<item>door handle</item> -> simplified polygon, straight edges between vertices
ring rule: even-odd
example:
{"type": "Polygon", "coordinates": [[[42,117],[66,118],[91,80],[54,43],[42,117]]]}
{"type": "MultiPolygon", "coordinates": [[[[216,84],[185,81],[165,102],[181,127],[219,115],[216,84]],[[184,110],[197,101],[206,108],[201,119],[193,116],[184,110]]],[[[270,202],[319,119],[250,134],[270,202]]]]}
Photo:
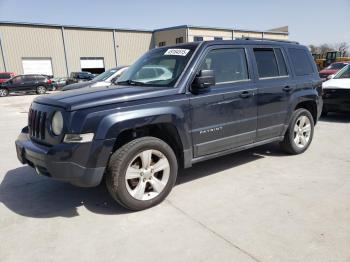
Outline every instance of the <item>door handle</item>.
{"type": "Polygon", "coordinates": [[[285,86],[284,88],[283,86],[283,91],[288,92],[292,90],[293,88],[290,86],[285,86]]]}
{"type": "Polygon", "coordinates": [[[246,91],[242,91],[244,92],[240,93],[240,97],[243,98],[247,98],[251,96],[252,96],[252,92],[246,91]]]}

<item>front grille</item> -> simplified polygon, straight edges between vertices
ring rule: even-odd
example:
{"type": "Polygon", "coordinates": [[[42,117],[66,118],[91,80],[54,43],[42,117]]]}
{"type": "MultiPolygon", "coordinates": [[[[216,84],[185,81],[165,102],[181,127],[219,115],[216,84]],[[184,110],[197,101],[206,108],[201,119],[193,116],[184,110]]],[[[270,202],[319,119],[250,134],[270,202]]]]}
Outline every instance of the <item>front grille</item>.
{"type": "Polygon", "coordinates": [[[42,112],[38,110],[30,109],[28,119],[28,123],[29,133],[31,137],[34,137],[38,139],[44,140],[45,138],[45,128],[46,124],[47,114],[46,112],[42,112]]]}

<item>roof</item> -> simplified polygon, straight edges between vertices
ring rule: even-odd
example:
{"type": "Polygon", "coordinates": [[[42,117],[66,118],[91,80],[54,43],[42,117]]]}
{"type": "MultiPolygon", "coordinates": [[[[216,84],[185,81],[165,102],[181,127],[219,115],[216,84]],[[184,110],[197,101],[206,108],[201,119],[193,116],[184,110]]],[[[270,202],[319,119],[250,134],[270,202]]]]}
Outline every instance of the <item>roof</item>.
{"type": "MultiPolygon", "coordinates": [[[[251,32],[264,33],[281,34],[285,35],[289,35],[289,32],[287,31],[276,31],[276,29],[268,30],[260,30],[244,29],[234,28],[216,27],[204,26],[186,25],[181,25],[177,26],[162,28],[154,30],[154,32],[156,32],[170,30],[185,28],[194,29],[198,29],[217,30],[236,31],[251,32]]],[[[283,27],[280,29],[285,28],[289,28],[287,27],[283,27]]]]}
{"type": "Polygon", "coordinates": [[[73,28],[88,29],[107,30],[126,31],[130,31],[147,32],[152,33],[153,31],[154,30],[142,29],[120,28],[108,27],[101,27],[89,26],[69,25],[54,24],[38,23],[23,22],[5,21],[0,21],[0,24],[11,25],[15,25],[34,26],[53,27],[57,27],[62,28],[62,27],[67,28],[73,28]]]}
{"type": "MultiPolygon", "coordinates": [[[[37,26],[53,27],[64,28],[73,28],[90,29],[105,30],[128,31],[148,32],[150,33],[168,30],[186,28],[199,29],[218,30],[235,31],[252,32],[263,33],[282,34],[287,35],[290,33],[287,31],[276,31],[276,29],[268,30],[265,31],[248,29],[229,28],[221,27],[200,26],[190,25],[182,25],[151,30],[147,29],[135,29],[129,28],[107,27],[86,26],[72,25],[53,24],[41,23],[20,22],[14,21],[0,21],[0,24],[11,25],[37,26]]],[[[282,27],[278,29],[289,28],[287,27],[282,27]]]]}

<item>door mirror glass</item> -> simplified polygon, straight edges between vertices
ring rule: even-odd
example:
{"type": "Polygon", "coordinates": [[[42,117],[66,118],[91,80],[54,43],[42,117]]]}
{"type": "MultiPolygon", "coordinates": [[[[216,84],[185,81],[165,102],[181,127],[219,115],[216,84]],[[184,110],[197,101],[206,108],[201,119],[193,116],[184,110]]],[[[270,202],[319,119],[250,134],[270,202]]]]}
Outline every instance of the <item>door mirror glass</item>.
{"type": "Polygon", "coordinates": [[[215,74],[213,70],[201,70],[197,75],[194,80],[191,87],[191,91],[194,93],[202,93],[207,91],[211,88],[209,87],[215,86],[215,74]]]}

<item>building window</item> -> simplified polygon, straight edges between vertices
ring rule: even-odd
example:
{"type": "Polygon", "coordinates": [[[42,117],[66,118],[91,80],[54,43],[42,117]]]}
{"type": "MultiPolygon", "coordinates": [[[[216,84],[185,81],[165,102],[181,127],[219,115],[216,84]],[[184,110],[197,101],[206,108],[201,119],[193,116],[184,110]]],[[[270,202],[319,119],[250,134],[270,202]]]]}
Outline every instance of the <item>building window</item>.
{"type": "Polygon", "coordinates": [[[201,36],[194,36],[194,42],[196,42],[203,41],[203,37],[201,36]]]}
{"type": "Polygon", "coordinates": [[[176,38],[176,44],[184,43],[184,38],[183,37],[180,37],[176,38]]]}
{"type": "Polygon", "coordinates": [[[164,41],[160,42],[159,43],[158,45],[159,47],[166,46],[166,42],[164,41]]]}
{"type": "Polygon", "coordinates": [[[223,37],[214,37],[214,40],[223,40],[223,37]]]}

